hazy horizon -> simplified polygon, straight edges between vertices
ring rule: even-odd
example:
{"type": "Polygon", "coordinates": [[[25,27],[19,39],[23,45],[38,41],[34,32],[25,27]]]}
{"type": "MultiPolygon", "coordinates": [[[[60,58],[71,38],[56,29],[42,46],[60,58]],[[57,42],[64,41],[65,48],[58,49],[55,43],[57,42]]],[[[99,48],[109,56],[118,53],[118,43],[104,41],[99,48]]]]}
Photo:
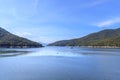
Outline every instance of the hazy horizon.
{"type": "Polygon", "coordinates": [[[108,29],[119,28],[120,22],[120,9],[119,11],[120,4],[119,6],[120,1],[116,0],[73,0],[75,1],[71,0],[0,0],[0,26],[5,29],[12,33],[13,33],[22,37],[24,37],[38,42],[49,43],[60,40],[64,40],[68,39],[77,38],[84,36],[90,33],[96,32],[104,29],[108,29]]]}

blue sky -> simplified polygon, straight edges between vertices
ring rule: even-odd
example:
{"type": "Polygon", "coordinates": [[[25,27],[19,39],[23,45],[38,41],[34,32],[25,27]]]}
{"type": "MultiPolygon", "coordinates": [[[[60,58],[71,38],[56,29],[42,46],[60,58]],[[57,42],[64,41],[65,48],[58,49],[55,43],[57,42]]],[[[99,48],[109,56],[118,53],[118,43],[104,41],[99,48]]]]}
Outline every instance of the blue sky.
{"type": "Polygon", "coordinates": [[[40,42],[50,43],[59,40],[70,39],[74,38],[78,38],[93,32],[96,32],[104,29],[119,28],[120,26],[120,1],[118,0],[0,0],[0,26],[17,35],[33,40],[40,42]]]}

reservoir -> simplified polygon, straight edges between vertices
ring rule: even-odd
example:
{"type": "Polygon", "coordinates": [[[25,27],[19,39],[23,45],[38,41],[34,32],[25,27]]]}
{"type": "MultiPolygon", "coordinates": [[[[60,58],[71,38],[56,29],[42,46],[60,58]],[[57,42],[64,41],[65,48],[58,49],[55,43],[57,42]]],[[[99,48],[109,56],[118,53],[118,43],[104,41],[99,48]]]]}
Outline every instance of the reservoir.
{"type": "Polygon", "coordinates": [[[88,48],[72,47],[74,48],[68,47],[44,47],[42,48],[35,48],[17,49],[9,49],[5,48],[3,50],[1,47],[0,52],[0,80],[120,80],[120,49],[115,49],[109,48],[111,49],[99,48],[88,48]]]}

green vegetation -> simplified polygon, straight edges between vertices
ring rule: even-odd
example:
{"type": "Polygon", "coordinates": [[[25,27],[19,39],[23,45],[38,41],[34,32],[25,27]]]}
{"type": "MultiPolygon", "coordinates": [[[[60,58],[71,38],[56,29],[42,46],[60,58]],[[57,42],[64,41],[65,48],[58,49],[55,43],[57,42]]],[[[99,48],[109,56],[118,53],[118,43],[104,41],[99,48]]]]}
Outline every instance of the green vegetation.
{"type": "Polygon", "coordinates": [[[54,43],[48,45],[51,46],[107,46],[111,47],[109,46],[114,47],[120,47],[120,28],[116,29],[109,29],[98,32],[97,33],[93,33],[81,38],[69,40],[58,41],[54,43]]]}
{"type": "Polygon", "coordinates": [[[1,28],[0,29],[0,47],[5,48],[29,48],[38,47],[42,47],[42,45],[36,42],[23,38],[16,35],[12,34],[9,32],[1,28]]]}
{"type": "Polygon", "coordinates": [[[102,41],[97,41],[91,44],[93,46],[98,46],[96,45],[103,46],[109,46],[120,47],[120,36],[112,38],[101,40],[102,41]]]}

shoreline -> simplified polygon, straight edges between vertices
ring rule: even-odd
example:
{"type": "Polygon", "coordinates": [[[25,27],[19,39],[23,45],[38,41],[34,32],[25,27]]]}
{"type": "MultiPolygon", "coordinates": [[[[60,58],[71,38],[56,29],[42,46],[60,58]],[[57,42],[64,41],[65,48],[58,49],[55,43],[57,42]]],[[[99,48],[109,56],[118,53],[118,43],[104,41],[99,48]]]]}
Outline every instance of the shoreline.
{"type": "Polygon", "coordinates": [[[22,48],[20,49],[29,48],[41,48],[45,46],[0,46],[0,48],[22,48]]]}
{"type": "Polygon", "coordinates": [[[87,48],[112,48],[116,49],[120,48],[120,47],[114,46],[51,46],[54,47],[68,47],[72,48],[76,47],[87,48]]]}
{"type": "Polygon", "coordinates": [[[116,49],[120,48],[120,47],[114,46],[79,46],[81,47],[94,48],[110,48],[108,49],[112,48],[116,49]]]}

